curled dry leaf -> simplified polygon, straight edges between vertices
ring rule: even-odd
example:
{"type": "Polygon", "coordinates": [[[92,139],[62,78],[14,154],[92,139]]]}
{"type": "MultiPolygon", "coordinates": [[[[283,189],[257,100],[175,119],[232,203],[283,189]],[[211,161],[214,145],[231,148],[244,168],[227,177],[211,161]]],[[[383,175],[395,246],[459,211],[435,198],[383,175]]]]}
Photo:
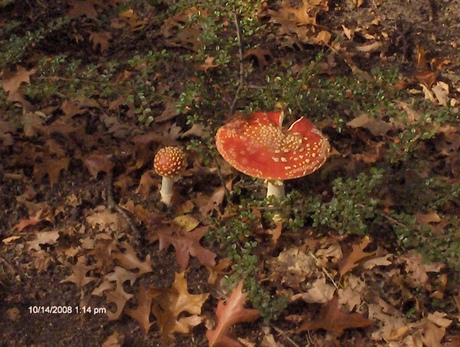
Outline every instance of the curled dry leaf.
{"type": "Polygon", "coordinates": [[[187,282],[185,278],[185,272],[175,274],[175,281],[170,289],[160,289],[150,288],[149,293],[153,298],[152,311],[156,318],[161,331],[162,337],[166,340],[172,338],[174,332],[185,333],[189,333],[191,329],[202,322],[201,312],[202,306],[210,294],[189,294],[187,287],[187,282]],[[185,313],[191,314],[184,317],[185,313]]]}
{"type": "Polygon", "coordinates": [[[248,294],[242,292],[243,282],[241,281],[233,291],[230,298],[226,304],[221,300],[219,301],[216,312],[218,323],[214,330],[209,330],[206,332],[206,336],[209,342],[209,347],[217,346],[232,347],[240,347],[241,345],[238,341],[228,336],[229,330],[232,325],[242,322],[250,322],[256,320],[259,316],[258,310],[254,309],[245,309],[244,306],[248,294]]]}
{"type": "Polygon", "coordinates": [[[289,300],[294,301],[301,299],[308,303],[326,303],[332,299],[336,289],[333,285],[326,283],[326,277],[321,277],[314,282],[310,288],[306,292],[293,295],[289,300]]]}
{"type": "Polygon", "coordinates": [[[278,257],[267,260],[267,265],[271,272],[270,280],[280,282],[292,288],[299,289],[300,283],[305,281],[308,276],[312,275],[316,268],[314,259],[306,254],[297,247],[293,247],[280,252],[278,257]]]}

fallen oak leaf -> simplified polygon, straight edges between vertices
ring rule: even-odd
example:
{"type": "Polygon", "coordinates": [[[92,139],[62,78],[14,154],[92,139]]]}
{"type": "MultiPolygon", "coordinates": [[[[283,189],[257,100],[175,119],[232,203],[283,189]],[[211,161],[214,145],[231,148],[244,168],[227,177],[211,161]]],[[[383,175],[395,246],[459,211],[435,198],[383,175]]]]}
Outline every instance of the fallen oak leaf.
{"type": "Polygon", "coordinates": [[[156,234],[152,235],[149,240],[152,243],[159,239],[159,249],[162,250],[166,248],[170,245],[174,246],[176,253],[176,260],[181,269],[184,270],[188,267],[190,256],[196,257],[202,265],[209,266],[214,266],[216,254],[213,252],[201,246],[200,240],[208,230],[208,227],[202,227],[194,230],[195,231],[189,232],[177,231],[168,229],[166,230],[158,230],[156,234]]]}
{"type": "Polygon", "coordinates": [[[244,306],[248,294],[242,292],[243,282],[242,280],[234,289],[229,299],[226,304],[221,300],[219,301],[216,312],[216,315],[218,319],[218,323],[214,330],[209,330],[205,333],[209,343],[209,347],[217,346],[232,347],[241,347],[242,345],[234,339],[228,336],[229,330],[232,325],[243,322],[250,322],[256,320],[259,316],[259,311],[255,309],[246,309],[244,306]]]}
{"type": "Polygon", "coordinates": [[[257,48],[250,49],[244,54],[243,59],[251,60],[255,60],[260,69],[264,69],[270,65],[270,63],[273,59],[272,53],[270,50],[261,48],[262,47],[255,47],[257,48]]]}
{"type": "Polygon", "coordinates": [[[112,155],[108,154],[93,153],[84,157],[83,162],[85,166],[93,178],[97,178],[98,173],[102,171],[107,174],[111,172],[115,164],[111,161],[112,155]]]}
{"type": "Polygon", "coordinates": [[[125,306],[127,301],[134,296],[125,292],[122,285],[117,285],[115,291],[105,291],[104,293],[106,297],[106,302],[115,304],[117,308],[114,312],[108,309],[106,310],[106,314],[109,320],[116,320],[120,317],[125,306]]]}
{"type": "Polygon", "coordinates": [[[448,104],[449,99],[448,94],[449,96],[449,85],[444,82],[440,81],[438,81],[431,89],[440,105],[445,106],[448,104]]]}
{"type": "Polygon", "coordinates": [[[92,269],[92,267],[85,265],[86,257],[82,256],[78,258],[77,263],[73,266],[72,271],[72,275],[71,275],[60,281],[60,283],[72,282],[80,289],[89,283],[95,280],[97,278],[93,277],[86,276],[86,273],[92,269]]]}
{"type": "Polygon", "coordinates": [[[126,309],[125,312],[127,315],[134,319],[139,323],[144,334],[146,334],[150,328],[153,322],[151,322],[149,317],[151,312],[152,297],[147,289],[143,286],[141,286],[139,291],[136,295],[137,305],[137,309],[126,309]]]}
{"type": "Polygon", "coordinates": [[[228,273],[223,271],[230,266],[231,262],[230,258],[224,258],[219,261],[219,263],[214,266],[206,266],[206,267],[209,272],[208,280],[208,284],[215,284],[219,276],[228,273]]]}
{"type": "Polygon", "coordinates": [[[33,216],[28,219],[21,219],[15,227],[19,233],[20,232],[29,226],[34,226],[41,222],[43,220],[40,218],[35,217],[37,216],[33,216]]]}
{"type": "Polygon", "coordinates": [[[200,316],[202,306],[210,294],[189,294],[187,287],[187,282],[185,278],[185,272],[175,274],[175,281],[170,289],[162,289],[150,288],[149,293],[153,297],[152,312],[157,319],[163,339],[168,339],[172,338],[174,332],[185,333],[189,333],[190,329],[201,323],[202,319],[200,316]],[[180,317],[185,311],[191,316],[180,317]]]}
{"type": "Polygon", "coordinates": [[[328,284],[325,277],[320,277],[322,278],[318,278],[306,292],[295,294],[290,298],[290,301],[295,301],[301,299],[308,303],[326,303],[330,301],[333,297],[336,289],[333,285],[328,284]]]}
{"type": "Polygon", "coordinates": [[[106,51],[109,47],[109,40],[113,38],[109,32],[90,32],[90,34],[89,38],[92,43],[92,47],[94,51],[99,51],[100,49],[100,52],[106,51]]]}
{"type": "Polygon", "coordinates": [[[45,232],[41,232],[37,233],[36,238],[35,240],[27,242],[28,248],[30,250],[34,250],[38,251],[42,248],[39,246],[43,244],[47,244],[51,245],[56,243],[58,238],[59,238],[59,232],[57,231],[43,231],[45,232]]]}
{"type": "Polygon", "coordinates": [[[96,8],[94,7],[98,4],[96,0],[85,0],[81,1],[75,0],[71,0],[70,3],[72,5],[72,9],[71,9],[67,12],[67,16],[72,19],[75,19],[80,17],[85,16],[90,19],[95,19],[98,17],[98,13],[96,8]]]}
{"type": "Polygon", "coordinates": [[[368,270],[372,269],[377,266],[388,266],[392,264],[393,263],[391,258],[394,256],[390,253],[386,254],[386,255],[368,260],[363,263],[363,268],[368,270]]]}
{"type": "Polygon", "coordinates": [[[111,282],[115,282],[118,284],[116,285],[121,285],[125,282],[128,281],[130,282],[130,286],[134,286],[133,285],[135,281],[139,276],[140,275],[127,270],[124,268],[116,265],[112,272],[109,273],[104,276],[104,280],[111,282]]]}
{"type": "Polygon", "coordinates": [[[368,130],[372,135],[376,136],[380,136],[384,135],[391,130],[400,129],[401,127],[400,125],[393,122],[387,122],[377,118],[370,117],[367,113],[363,113],[347,123],[347,126],[354,128],[364,128],[368,130]]]}
{"type": "Polygon", "coordinates": [[[352,250],[350,254],[341,259],[338,264],[339,266],[339,272],[340,276],[342,276],[353,269],[358,266],[360,261],[371,256],[376,253],[374,251],[369,253],[362,251],[367,247],[371,241],[369,237],[364,237],[360,244],[356,244],[352,246],[352,250]]]}
{"type": "Polygon", "coordinates": [[[7,100],[10,100],[13,95],[16,94],[19,88],[22,83],[30,84],[30,76],[34,74],[37,70],[37,67],[30,70],[27,70],[21,66],[18,66],[16,72],[9,73],[5,71],[3,72],[2,77],[3,81],[2,86],[4,91],[8,93],[8,97],[7,100]]]}
{"type": "Polygon", "coordinates": [[[198,226],[200,222],[189,214],[182,214],[173,219],[173,222],[182,228],[185,232],[189,232],[193,230],[198,226]]]}
{"type": "Polygon", "coordinates": [[[367,319],[363,315],[356,313],[345,313],[341,312],[339,307],[338,298],[334,298],[325,305],[320,310],[318,317],[311,321],[304,322],[297,331],[300,332],[308,330],[314,330],[323,329],[334,333],[339,336],[342,335],[345,329],[362,328],[371,326],[375,323],[367,319]]]}
{"type": "Polygon", "coordinates": [[[219,64],[214,64],[215,57],[209,56],[208,56],[202,64],[198,65],[198,70],[202,71],[206,71],[215,67],[219,66],[219,64]]]}
{"type": "Polygon", "coordinates": [[[2,243],[4,244],[8,244],[16,240],[21,238],[21,236],[12,236],[2,239],[2,243]]]}
{"type": "Polygon", "coordinates": [[[70,162],[70,158],[54,158],[48,155],[43,159],[43,163],[34,163],[34,169],[33,173],[36,182],[40,182],[44,177],[47,173],[49,178],[51,186],[52,186],[58,182],[61,171],[63,170],[67,171],[70,162]]]}
{"type": "Polygon", "coordinates": [[[117,250],[113,256],[113,258],[119,261],[123,268],[130,270],[134,269],[138,269],[139,271],[137,275],[140,276],[145,273],[148,273],[153,271],[150,260],[150,254],[146,256],[145,261],[142,262],[137,256],[134,251],[133,247],[126,242],[122,242],[121,247],[126,251],[122,253],[121,251],[117,250]]]}

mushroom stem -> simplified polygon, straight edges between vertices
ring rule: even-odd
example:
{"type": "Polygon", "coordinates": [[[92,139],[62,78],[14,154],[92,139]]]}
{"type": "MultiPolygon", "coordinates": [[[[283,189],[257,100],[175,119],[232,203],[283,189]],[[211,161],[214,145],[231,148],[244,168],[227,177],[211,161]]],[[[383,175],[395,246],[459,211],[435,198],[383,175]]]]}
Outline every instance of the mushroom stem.
{"type": "Polygon", "coordinates": [[[280,199],[285,197],[285,193],[283,181],[279,180],[268,180],[267,183],[267,197],[273,195],[276,199],[280,199]]]}
{"type": "Polygon", "coordinates": [[[172,197],[173,195],[173,190],[174,178],[172,177],[167,177],[163,176],[162,179],[162,183],[160,193],[161,197],[161,201],[164,203],[168,206],[170,206],[172,197]]]}

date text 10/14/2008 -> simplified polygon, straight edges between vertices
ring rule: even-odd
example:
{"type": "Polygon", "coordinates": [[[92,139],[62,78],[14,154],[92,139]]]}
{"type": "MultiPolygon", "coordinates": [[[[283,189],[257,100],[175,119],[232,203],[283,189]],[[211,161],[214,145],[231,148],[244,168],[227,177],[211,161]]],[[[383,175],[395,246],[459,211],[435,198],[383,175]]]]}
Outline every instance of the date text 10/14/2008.
{"type": "Polygon", "coordinates": [[[103,314],[107,312],[106,308],[97,307],[83,306],[28,306],[29,313],[34,314],[82,314],[80,313],[86,314],[86,313],[95,315],[99,314],[103,314]]]}

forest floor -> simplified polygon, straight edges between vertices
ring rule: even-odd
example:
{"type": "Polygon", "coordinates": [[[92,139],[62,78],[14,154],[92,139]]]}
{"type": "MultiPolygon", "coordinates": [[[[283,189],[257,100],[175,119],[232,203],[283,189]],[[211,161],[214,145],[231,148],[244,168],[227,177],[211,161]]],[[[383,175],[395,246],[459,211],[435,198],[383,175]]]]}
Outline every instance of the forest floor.
{"type": "MultiPolygon", "coordinates": [[[[254,4],[252,23],[262,29],[251,34],[244,26],[246,11],[238,17],[219,7],[221,17],[229,18],[218,27],[229,31],[220,38],[237,48],[226,58],[202,56],[202,65],[184,63],[179,57],[203,54],[201,37],[209,28],[187,25],[187,18],[205,17],[204,22],[217,13],[199,5],[208,1],[162,2],[86,0],[58,1],[10,1],[0,5],[0,75],[0,346],[259,346],[268,347],[327,346],[460,347],[460,222],[459,216],[460,152],[459,106],[460,96],[460,2],[452,0],[324,0],[245,2],[254,4]],[[328,82],[326,89],[310,79],[303,89],[324,94],[343,78],[355,81],[350,88],[324,98],[324,105],[334,116],[312,116],[331,142],[330,159],[312,176],[288,182],[285,191],[298,191],[297,201],[283,205],[291,216],[276,224],[266,214],[274,205],[257,205],[252,201],[264,198],[264,182],[250,179],[232,169],[214,150],[215,129],[241,109],[252,94],[263,95],[265,78],[278,69],[286,79],[301,73],[317,57],[318,78],[328,82]],[[172,208],[161,203],[158,190],[161,180],[153,170],[153,157],[159,148],[173,144],[189,148],[188,168],[177,182],[172,208]],[[349,106],[358,88],[375,84],[372,94],[360,96],[370,104],[382,95],[381,105],[395,105],[393,112],[405,113],[406,124],[383,114],[379,119],[349,106]],[[371,209],[365,193],[356,193],[352,207],[340,217],[331,210],[332,202],[347,204],[347,187],[357,187],[377,201],[371,209]],[[201,81],[217,102],[193,109],[205,96],[186,92],[190,85],[201,81]],[[329,221],[302,206],[314,200],[332,216],[329,221]],[[375,186],[370,168],[378,168],[392,173],[375,186]],[[341,229],[360,204],[367,206],[354,217],[362,224],[341,229]],[[378,75],[396,71],[393,85],[381,86],[378,75]],[[209,115],[190,125],[190,114],[195,110],[209,115]],[[233,246],[225,244],[223,231],[233,235],[233,246]],[[415,233],[426,233],[430,238],[414,241],[415,233]],[[136,93],[144,87],[158,97],[136,93]],[[394,236],[394,230],[407,230],[405,236],[394,236]],[[245,283],[243,294],[237,286],[239,279],[245,283]],[[242,37],[234,34],[234,18],[242,37]]],[[[270,105],[287,109],[295,104],[281,98],[270,105]]]]}

